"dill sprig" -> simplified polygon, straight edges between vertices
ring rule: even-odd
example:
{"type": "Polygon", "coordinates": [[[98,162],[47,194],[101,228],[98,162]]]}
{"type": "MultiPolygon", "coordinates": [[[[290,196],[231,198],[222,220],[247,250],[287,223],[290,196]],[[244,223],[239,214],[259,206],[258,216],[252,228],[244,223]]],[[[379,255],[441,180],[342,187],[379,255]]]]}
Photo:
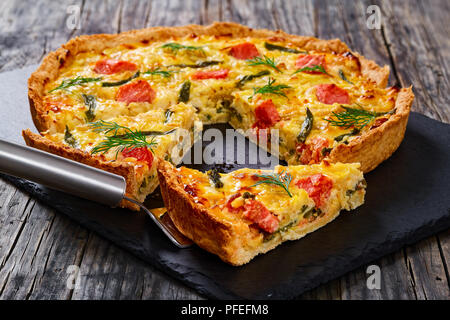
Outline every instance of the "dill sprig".
{"type": "Polygon", "coordinates": [[[150,70],[143,72],[142,71],[142,75],[159,75],[165,78],[169,78],[172,74],[173,73],[175,73],[175,71],[172,71],[162,70],[158,68],[155,69],[151,70],[150,70]]]}
{"type": "Polygon", "coordinates": [[[59,86],[53,89],[48,92],[49,93],[53,92],[57,90],[61,90],[70,91],[67,88],[78,85],[82,85],[87,83],[99,81],[103,78],[100,77],[96,78],[86,78],[78,76],[79,77],[77,77],[73,79],[67,79],[63,80],[59,86]]]}
{"type": "Polygon", "coordinates": [[[258,57],[253,58],[255,59],[247,60],[247,62],[249,66],[266,65],[276,70],[281,73],[283,72],[276,66],[275,60],[274,58],[270,58],[265,55],[262,57],[264,58],[258,57]]]}
{"type": "Polygon", "coordinates": [[[281,173],[274,173],[270,175],[266,175],[256,174],[254,176],[264,179],[259,181],[250,187],[253,187],[264,183],[268,184],[272,184],[280,186],[287,192],[290,197],[292,197],[292,195],[289,190],[289,185],[293,178],[292,175],[291,175],[283,170],[281,173]]]}
{"type": "Polygon", "coordinates": [[[119,152],[121,152],[125,149],[133,149],[143,147],[148,147],[153,153],[153,147],[156,146],[155,138],[153,135],[150,142],[147,141],[145,133],[141,131],[131,129],[113,122],[101,120],[91,123],[89,126],[96,132],[102,132],[107,135],[105,140],[100,143],[91,150],[92,154],[100,153],[104,154],[105,153],[113,148],[117,148],[116,153],[116,159],[119,152]],[[119,135],[118,132],[124,132],[119,135]]]}
{"type": "Polygon", "coordinates": [[[269,78],[268,80],[268,84],[262,87],[258,87],[254,88],[254,93],[249,98],[250,101],[255,95],[259,93],[262,94],[273,94],[282,96],[287,97],[285,93],[281,90],[292,88],[293,87],[284,84],[274,85],[274,84],[276,80],[273,78],[269,78]]]}
{"type": "Polygon", "coordinates": [[[359,130],[363,129],[367,125],[374,121],[378,117],[384,115],[389,114],[393,111],[387,112],[373,112],[362,109],[353,108],[344,106],[340,105],[345,111],[337,113],[333,111],[331,117],[328,119],[324,119],[332,125],[334,126],[341,127],[348,129],[348,128],[353,127],[359,130]]]}
{"type": "Polygon", "coordinates": [[[324,74],[329,75],[328,71],[327,73],[326,71],[322,65],[313,65],[312,67],[308,67],[308,66],[298,69],[293,73],[293,75],[298,73],[301,72],[309,71],[310,72],[320,72],[324,74]]]}
{"type": "Polygon", "coordinates": [[[170,49],[172,52],[176,54],[179,50],[198,50],[203,51],[203,49],[202,47],[192,46],[188,46],[177,43],[167,43],[163,45],[159,48],[168,49],[170,49]]]}

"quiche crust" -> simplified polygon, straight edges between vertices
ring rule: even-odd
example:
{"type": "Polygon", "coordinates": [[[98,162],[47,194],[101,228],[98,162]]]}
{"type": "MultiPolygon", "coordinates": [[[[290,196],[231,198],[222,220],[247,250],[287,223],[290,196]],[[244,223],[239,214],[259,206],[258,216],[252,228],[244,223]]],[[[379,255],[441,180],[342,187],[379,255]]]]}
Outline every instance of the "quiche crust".
{"type": "MultiPolygon", "coordinates": [[[[141,42],[151,42],[192,35],[207,35],[228,36],[232,38],[248,37],[287,40],[293,44],[306,49],[337,53],[352,52],[346,45],[338,39],[322,40],[312,37],[290,35],[280,30],[274,31],[262,29],[254,29],[234,23],[226,22],[217,22],[208,26],[192,25],[177,27],[156,27],[125,32],[115,35],[107,34],[87,35],[74,38],[55,51],[48,54],[39,67],[31,76],[28,82],[29,89],[28,93],[31,114],[35,125],[39,132],[44,132],[50,128],[50,120],[44,107],[45,85],[49,82],[55,80],[58,76],[60,68],[71,61],[80,52],[100,52],[104,49],[120,45],[141,42]]],[[[344,162],[360,162],[362,171],[366,172],[371,170],[388,157],[397,149],[403,138],[411,106],[414,96],[411,88],[400,90],[396,103],[396,113],[389,118],[384,124],[353,140],[347,145],[340,145],[331,152],[328,160],[344,162]]],[[[124,176],[127,181],[127,194],[131,196],[137,192],[138,188],[134,173],[132,168],[124,164],[102,161],[85,152],[81,151],[60,143],[53,142],[28,130],[24,130],[23,135],[27,145],[34,147],[108,171],[124,176]]],[[[374,62],[365,58],[361,54],[351,53],[359,59],[362,74],[375,82],[381,89],[387,85],[389,74],[389,66],[380,67],[374,62]]],[[[138,211],[137,205],[122,201],[121,206],[138,211]]]]}

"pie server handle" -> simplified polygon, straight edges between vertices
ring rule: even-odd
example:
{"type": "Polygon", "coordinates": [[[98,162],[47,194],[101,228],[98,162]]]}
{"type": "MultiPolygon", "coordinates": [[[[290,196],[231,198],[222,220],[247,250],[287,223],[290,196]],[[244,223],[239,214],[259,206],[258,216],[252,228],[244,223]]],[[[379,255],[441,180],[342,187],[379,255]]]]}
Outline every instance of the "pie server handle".
{"type": "Polygon", "coordinates": [[[174,244],[181,248],[187,248],[193,243],[178,231],[166,214],[160,220],[149,210],[139,202],[125,196],[126,184],[124,177],[89,166],[33,148],[16,144],[0,139],[0,172],[10,175],[26,179],[69,194],[113,207],[117,206],[123,199],[130,201],[140,206],[169,238],[174,244]]]}
{"type": "Polygon", "coordinates": [[[113,207],[117,206],[124,197],[126,186],[126,182],[124,177],[114,174],[92,167],[61,157],[33,148],[16,144],[0,139],[0,172],[32,181],[46,186],[50,188],[65,192],[76,196],[113,207]]]}

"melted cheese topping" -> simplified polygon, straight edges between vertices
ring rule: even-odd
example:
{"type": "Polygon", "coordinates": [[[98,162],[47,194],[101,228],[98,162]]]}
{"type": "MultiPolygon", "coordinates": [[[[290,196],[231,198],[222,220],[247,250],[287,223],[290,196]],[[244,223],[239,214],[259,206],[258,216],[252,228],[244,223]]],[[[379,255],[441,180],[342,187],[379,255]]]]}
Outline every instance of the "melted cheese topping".
{"type": "MultiPolygon", "coordinates": [[[[358,59],[351,54],[336,54],[321,52],[307,52],[311,55],[324,55],[327,74],[293,73],[297,70],[296,61],[302,54],[266,49],[264,39],[247,38],[233,39],[226,37],[200,36],[175,39],[166,42],[138,43],[110,48],[99,53],[89,52],[80,53],[61,68],[57,79],[46,84],[44,101],[47,109],[46,119],[50,129],[42,134],[54,141],[63,142],[67,128],[78,143],[77,147],[88,152],[106,137],[94,131],[87,125],[86,114],[88,108],[83,99],[83,94],[94,96],[96,101],[95,120],[113,121],[136,130],[156,130],[165,131],[175,128],[191,129],[194,121],[199,120],[205,123],[230,122],[234,127],[246,130],[256,126],[255,108],[263,101],[271,98],[281,119],[271,127],[280,131],[280,158],[288,160],[288,164],[297,164],[306,162],[297,151],[298,145],[297,138],[306,114],[306,107],[310,109],[314,117],[313,127],[305,143],[319,136],[325,138],[329,148],[357,137],[357,135],[347,137],[341,141],[334,141],[335,137],[350,132],[348,128],[332,126],[326,120],[332,113],[342,110],[338,102],[331,105],[322,103],[317,99],[315,86],[322,84],[334,84],[348,92],[351,105],[357,105],[368,111],[387,112],[394,108],[397,92],[394,88],[381,89],[371,80],[362,76],[358,59]],[[94,72],[95,62],[106,59],[115,59],[135,63],[140,71],[139,79],[146,80],[157,94],[153,102],[126,103],[114,100],[120,86],[104,87],[101,82],[113,82],[126,79],[134,75],[136,71],[125,71],[109,75],[100,75],[94,72]],[[264,65],[252,65],[247,61],[234,58],[230,53],[230,47],[249,41],[255,45],[261,57],[268,57],[273,60],[277,69],[264,65]],[[200,70],[211,71],[228,68],[229,74],[225,79],[214,79],[194,80],[193,75],[200,70]],[[269,78],[275,79],[275,83],[290,86],[280,95],[255,93],[256,89],[267,85],[269,78]],[[66,90],[53,90],[63,82],[77,77],[86,78],[102,78],[98,80],[70,87],[66,90]],[[186,80],[191,80],[190,96],[186,104],[178,104],[181,87],[186,80]],[[238,87],[236,83],[246,75],[253,75],[262,71],[269,71],[270,75],[258,77],[238,87]],[[202,68],[193,68],[176,66],[182,64],[196,64],[204,61],[218,61],[218,64],[202,68]],[[168,42],[199,48],[175,50],[161,47],[168,42]],[[164,77],[159,74],[144,74],[150,70],[170,71],[170,77],[164,77]],[[165,115],[169,109],[174,113],[168,123],[165,115]],[[347,80],[341,77],[342,72],[347,80]]],[[[157,138],[158,146],[154,153],[164,157],[173,146],[174,141],[165,136],[157,138]]],[[[112,161],[124,161],[112,151],[101,156],[112,161]]],[[[152,176],[151,168],[145,168],[143,176],[152,176]]],[[[292,43],[277,43],[277,45],[294,48],[292,43]]],[[[366,126],[360,134],[371,129],[366,126]]]]}
{"type": "Polygon", "coordinates": [[[262,203],[279,221],[278,231],[287,231],[288,227],[303,226],[314,221],[318,215],[324,216],[343,209],[350,210],[362,204],[365,192],[362,173],[359,169],[359,164],[344,164],[340,163],[332,164],[321,163],[321,164],[304,166],[304,165],[284,167],[280,166],[275,167],[273,171],[249,169],[240,169],[227,174],[220,174],[221,187],[217,187],[214,180],[208,174],[184,167],[177,168],[178,180],[188,194],[192,197],[193,201],[207,208],[216,216],[231,223],[239,223],[243,221],[249,225],[254,223],[243,217],[243,207],[248,199],[243,193],[247,192],[253,199],[262,203]],[[331,181],[332,187],[323,205],[318,208],[314,200],[305,189],[301,188],[297,185],[298,181],[317,174],[321,174],[331,181]],[[255,174],[272,174],[275,173],[288,173],[293,177],[288,187],[291,196],[281,186],[267,183],[255,184],[262,178],[257,178],[255,174]]]}

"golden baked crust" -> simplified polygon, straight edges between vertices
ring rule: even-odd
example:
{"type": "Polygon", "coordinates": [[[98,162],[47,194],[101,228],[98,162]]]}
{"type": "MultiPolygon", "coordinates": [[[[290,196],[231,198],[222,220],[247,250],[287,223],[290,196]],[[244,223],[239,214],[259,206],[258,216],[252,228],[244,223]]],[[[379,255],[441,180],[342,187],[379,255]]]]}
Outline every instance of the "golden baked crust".
{"type": "MultiPolygon", "coordinates": [[[[71,40],[59,49],[47,55],[38,69],[31,76],[28,82],[30,107],[33,120],[40,133],[48,129],[50,125],[44,105],[45,85],[57,77],[60,69],[79,53],[84,52],[100,52],[106,48],[139,42],[147,42],[158,41],[191,35],[226,35],[232,38],[247,37],[279,39],[289,40],[292,44],[306,49],[340,53],[351,52],[346,44],[337,39],[331,40],[322,40],[310,37],[290,35],[282,31],[256,30],[235,23],[219,22],[208,26],[191,25],[180,27],[157,27],[126,32],[115,35],[103,34],[77,37],[71,40]]],[[[396,113],[390,117],[387,122],[352,141],[347,145],[341,144],[332,151],[329,157],[330,161],[353,162],[360,162],[364,172],[370,171],[393,153],[402,141],[411,105],[414,97],[411,88],[400,90],[396,105],[396,113]]],[[[123,175],[127,178],[127,193],[132,194],[138,189],[137,182],[132,178],[133,170],[125,165],[119,165],[109,162],[102,162],[89,154],[59,143],[52,142],[28,131],[23,132],[27,144],[68,158],[95,166],[105,170],[123,175]]],[[[351,53],[359,58],[362,74],[372,80],[381,88],[385,87],[388,81],[389,67],[380,67],[373,62],[356,53],[351,53]]],[[[138,209],[134,204],[122,203],[126,207],[138,209]]]]}
{"type": "Polygon", "coordinates": [[[371,130],[357,138],[351,141],[348,145],[344,144],[340,144],[332,150],[328,159],[332,162],[341,162],[348,163],[359,162],[361,165],[361,170],[366,173],[376,168],[382,162],[391,156],[394,151],[398,148],[403,139],[407,124],[411,106],[414,99],[414,95],[411,87],[402,89],[400,91],[395,104],[396,112],[383,125],[371,130]]]}

